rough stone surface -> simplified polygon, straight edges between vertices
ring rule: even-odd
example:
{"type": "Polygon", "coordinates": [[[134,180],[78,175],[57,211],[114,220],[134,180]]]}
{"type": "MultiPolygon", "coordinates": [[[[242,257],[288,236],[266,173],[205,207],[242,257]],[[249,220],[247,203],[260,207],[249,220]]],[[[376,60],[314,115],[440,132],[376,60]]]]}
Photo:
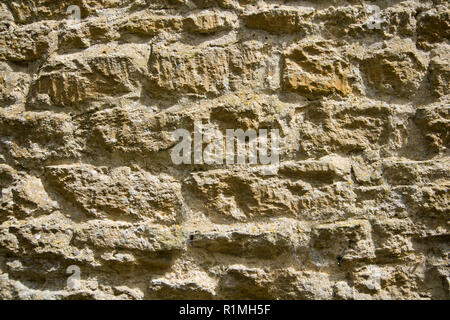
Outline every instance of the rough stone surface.
{"type": "Polygon", "coordinates": [[[138,0],[0,0],[0,299],[450,299],[450,8],[447,1],[415,0],[370,1],[380,7],[380,28],[370,28],[368,7],[360,1],[138,0]],[[278,129],[280,134],[280,164],[276,174],[266,175],[262,164],[173,164],[170,154],[177,142],[172,135],[176,128],[193,132],[195,122],[224,132],[228,129],[278,129]],[[79,6],[80,20],[67,12],[69,6],[79,6]],[[66,270],[80,268],[79,280],[66,270]]]}

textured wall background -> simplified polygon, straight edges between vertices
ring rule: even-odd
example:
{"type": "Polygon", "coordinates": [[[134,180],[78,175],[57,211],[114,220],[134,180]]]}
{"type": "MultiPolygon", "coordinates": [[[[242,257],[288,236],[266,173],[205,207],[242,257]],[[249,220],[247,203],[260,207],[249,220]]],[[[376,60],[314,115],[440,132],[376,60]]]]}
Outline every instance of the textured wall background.
{"type": "Polygon", "coordinates": [[[367,5],[359,1],[153,0],[0,0],[0,299],[81,298],[151,299],[160,298],[362,299],[379,298],[449,299],[450,272],[449,263],[449,148],[450,11],[448,1],[393,0],[371,2],[381,8],[381,27],[369,29],[367,5]],[[177,142],[171,132],[182,127],[192,132],[196,120],[220,129],[278,129],[280,133],[280,167],[277,175],[262,175],[260,165],[174,165],[169,154],[177,142]],[[66,12],[71,5],[80,7],[80,20],[66,12]]]}

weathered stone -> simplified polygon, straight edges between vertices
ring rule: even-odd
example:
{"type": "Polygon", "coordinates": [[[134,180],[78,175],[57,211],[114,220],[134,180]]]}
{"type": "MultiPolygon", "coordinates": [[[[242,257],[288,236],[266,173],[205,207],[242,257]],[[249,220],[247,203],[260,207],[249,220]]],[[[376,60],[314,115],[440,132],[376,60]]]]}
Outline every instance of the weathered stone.
{"type": "Polygon", "coordinates": [[[220,12],[210,11],[205,11],[198,14],[191,15],[183,21],[184,26],[189,32],[203,34],[210,34],[230,29],[234,17],[230,15],[221,14],[220,12]]]}
{"type": "Polygon", "coordinates": [[[0,185],[1,187],[0,222],[12,216],[19,217],[27,217],[50,213],[57,208],[57,204],[49,196],[45,190],[41,180],[38,178],[21,173],[6,165],[2,164],[0,167],[0,185]]]}
{"type": "MultiPolygon", "coordinates": [[[[307,156],[315,158],[325,156],[331,153],[339,154],[363,153],[376,153],[382,151],[389,154],[393,150],[397,150],[407,144],[404,137],[404,129],[408,123],[408,119],[402,115],[401,109],[395,110],[384,103],[372,101],[348,99],[341,102],[333,101],[312,102],[302,113],[303,120],[299,125],[300,135],[299,150],[307,156]],[[394,114],[397,121],[393,122],[394,114]]],[[[407,116],[410,116],[409,110],[407,116]]]]}
{"type": "Polygon", "coordinates": [[[392,95],[407,96],[414,95],[421,88],[428,62],[426,56],[421,52],[417,50],[414,43],[410,40],[404,40],[396,39],[383,43],[383,48],[373,48],[373,51],[368,54],[362,65],[361,69],[367,78],[368,84],[381,92],[392,95]]]}
{"type": "MultiPolygon", "coordinates": [[[[347,36],[356,37],[363,32],[367,32],[367,25],[365,25],[365,20],[367,17],[364,6],[331,6],[323,10],[316,10],[310,17],[311,34],[314,34],[314,30],[320,28],[321,33],[329,35],[339,38],[347,36]]],[[[304,21],[306,17],[302,17],[304,21]]]]}
{"type": "Polygon", "coordinates": [[[447,180],[447,182],[441,185],[426,186],[418,190],[418,194],[416,197],[412,197],[412,203],[418,210],[420,214],[426,217],[443,219],[442,223],[449,218],[450,211],[449,206],[450,202],[450,198],[449,193],[450,185],[447,180]]]}
{"type": "Polygon", "coordinates": [[[285,10],[281,9],[279,10],[275,9],[266,11],[253,13],[249,14],[243,16],[244,22],[247,27],[253,29],[261,29],[267,31],[281,34],[302,31],[303,27],[302,23],[309,18],[306,16],[308,15],[302,16],[302,11],[298,10],[285,10]]]}
{"type": "Polygon", "coordinates": [[[142,224],[136,225],[120,222],[115,222],[103,223],[100,227],[94,221],[77,230],[74,235],[74,243],[85,243],[100,248],[117,249],[121,249],[140,252],[155,253],[169,253],[183,250],[186,244],[186,240],[183,234],[178,229],[159,228],[142,224]]]}
{"type": "Polygon", "coordinates": [[[333,292],[330,281],[327,274],[308,271],[304,272],[299,272],[290,268],[268,272],[264,269],[250,268],[240,265],[231,265],[222,276],[219,283],[219,289],[222,294],[229,299],[241,299],[249,297],[253,299],[273,299],[277,297],[284,299],[299,299],[303,300],[308,299],[331,299],[333,292]]]}
{"type": "Polygon", "coordinates": [[[308,271],[300,272],[290,269],[278,271],[273,284],[272,291],[274,297],[283,297],[283,299],[317,300],[330,300],[333,296],[333,291],[332,284],[327,273],[308,271]],[[277,283],[282,284],[280,287],[277,283]]]}
{"type": "Polygon", "coordinates": [[[178,143],[174,138],[173,131],[181,127],[189,129],[193,127],[194,115],[181,112],[178,110],[155,113],[156,107],[151,110],[137,101],[118,101],[109,101],[104,106],[107,110],[99,111],[93,114],[86,114],[83,118],[81,127],[86,134],[88,145],[87,151],[92,154],[103,155],[108,158],[120,156],[133,162],[133,164],[136,160],[147,161],[151,160],[154,166],[158,164],[164,166],[171,163],[170,154],[170,149],[178,143]],[[122,106],[111,108],[115,105],[125,105],[126,110],[122,106]]]}
{"type": "Polygon", "coordinates": [[[163,278],[155,279],[151,280],[149,286],[150,294],[159,299],[210,299],[214,297],[215,293],[215,281],[204,272],[198,271],[194,271],[189,273],[186,277],[181,278],[174,274],[170,274],[163,278]]]}
{"type": "Polygon", "coordinates": [[[450,92],[450,46],[444,44],[431,52],[431,58],[429,67],[430,75],[430,83],[432,92],[438,97],[444,96],[449,94],[450,92]]]}
{"type": "Polygon", "coordinates": [[[61,53],[85,49],[98,44],[107,43],[118,39],[120,35],[115,24],[111,24],[108,20],[99,22],[101,21],[95,23],[91,22],[80,24],[68,24],[68,27],[61,30],[58,35],[58,51],[61,53]]]}
{"type": "Polygon", "coordinates": [[[448,165],[447,161],[423,161],[418,162],[414,161],[403,161],[400,159],[387,159],[383,161],[383,176],[387,182],[393,185],[419,185],[443,182],[447,182],[450,177],[448,170],[449,165],[448,165]]]}
{"type": "MultiPolygon", "coordinates": [[[[21,23],[31,23],[40,20],[69,19],[71,16],[67,11],[70,6],[78,6],[80,9],[80,18],[83,19],[87,18],[92,15],[96,15],[97,11],[110,8],[117,8],[129,6],[131,5],[137,7],[145,5],[142,0],[91,0],[87,1],[77,0],[64,0],[60,1],[46,0],[6,0],[7,4],[14,16],[16,22],[21,23]]],[[[177,0],[168,0],[172,2],[177,0]]],[[[160,0],[163,2],[166,0],[160,0]]]]}
{"type": "Polygon", "coordinates": [[[3,109],[0,112],[0,146],[2,159],[8,159],[23,166],[42,169],[41,165],[55,160],[71,158],[77,157],[82,148],[80,142],[75,133],[76,129],[76,125],[72,122],[70,115],[60,114],[54,114],[50,112],[37,113],[29,112],[16,114],[3,109]]]}
{"type": "MultiPolygon", "coordinates": [[[[386,8],[383,13],[384,17],[389,17],[389,22],[383,23],[383,30],[388,28],[389,36],[398,35],[412,37],[416,31],[416,27],[417,23],[416,19],[415,14],[419,9],[421,11],[420,4],[412,1],[405,1],[391,7],[386,8]]],[[[386,21],[387,19],[383,19],[386,21]]]]}
{"type": "Polygon", "coordinates": [[[369,163],[365,162],[362,157],[358,157],[353,161],[351,170],[357,182],[361,184],[368,185],[375,185],[379,183],[382,177],[382,167],[379,162],[369,163]]]}
{"type": "Polygon", "coordinates": [[[76,5],[81,7],[82,1],[78,0],[72,1],[60,1],[56,2],[51,0],[27,0],[23,1],[19,0],[6,0],[7,4],[14,16],[15,21],[19,23],[31,23],[41,19],[62,18],[67,18],[66,9],[71,5],[76,5]]]}
{"type": "Polygon", "coordinates": [[[66,165],[62,166],[52,166],[46,168],[47,176],[50,182],[64,197],[80,206],[91,216],[97,218],[105,218],[109,216],[119,219],[139,219],[148,218],[156,222],[175,223],[180,216],[181,210],[180,188],[178,183],[167,176],[154,176],[135,167],[123,167],[111,168],[86,165],[66,165]]]}
{"type": "Polygon", "coordinates": [[[447,3],[446,4],[438,5],[426,11],[421,13],[417,18],[417,38],[419,46],[423,48],[429,48],[433,43],[444,41],[450,39],[450,10],[447,3]]]}
{"type": "Polygon", "coordinates": [[[154,90],[199,93],[217,93],[226,89],[228,82],[229,73],[226,53],[223,49],[217,48],[206,48],[205,50],[193,49],[182,50],[161,48],[157,46],[153,48],[149,63],[150,69],[150,76],[154,90]]]}
{"type": "Polygon", "coordinates": [[[0,228],[0,241],[2,245],[2,252],[11,254],[14,256],[20,254],[24,255],[24,266],[19,268],[15,268],[16,272],[21,272],[25,271],[34,274],[34,276],[54,272],[59,269],[59,272],[65,272],[61,270],[63,260],[81,263],[93,263],[93,257],[88,250],[79,249],[71,245],[71,241],[73,236],[73,226],[71,221],[65,217],[56,213],[51,215],[43,216],[32,219],[25,222],[12,223],[11,220],[3,223],[0,228]],[[40,265],[40,268],[27,267],[25,264],[40,265]],[[50,257],[54,259],[53,263],[45,260],[50,257]],[[30,259],[33,255],[36,256],[36,260],[30,259]]]}
{"type": "Polygon", "coordinates": [[[122,33],[126,32],[127,33],[148,36],[154,36],[161,32],[174,31],[181,31],[183,27],[183,20],[179,17],[172,17],[153,15],[143,14],[137,13],[139,14],[132,15],[124,21],[120,19],[117,23],[117,29],[122,33]]]}
{"type": "Polygon", "coordinates": [[[271,76],[275,76],[278,61],[275,54],[269,56],[264,54],[264,44],[254,41],[249,41],[242,44],[226,48],[214,47],[207,47],[203,48],[180,45],[173,45],[166,47],[157,45],[153,47],[149,62],[150,90],[156,94],[180,93],[187,94],[216,95],[238,89],[242,89],[248,86],[253,87],[255,84],[258,88],[271,87],[277,87],[277,82],[267,82],[267,73],[271,76]]]}
{"type": "Polygon", "coordinates": [[[325,252],[329,255],[335,257],[338,262],[343,261],[343,262],[350,261],[357,259],[373,259],[375,256],[375,252],[371,234],[371,226],[367,221],[357,220],[350,220],[348,221],[344,221],[314,226],[312,232],[312,243],[315,248],[325,252]]]}
{"type": "Polygon", "coordinates": [[[220,278],[219,289],[223,296],[229,299],[241,299],[245,298],[254,299],[273,299],[273,296],[270,292],[267,284],[268,280],[268,276],[265,271],[257,268],[250,268],[240,265],[232,265],[227,270],[225,274],[220,278]]]}
{"type": "Polygon", "coordinates": [[[33,61],[42,58],[47,53],[50,46],[50,27],[45,25],[39,25],[35,27],[28,26],[21,28],[15,28],[11,26],[6,30],[0,32],[0,60],[8,60],[16,62],[24,62],[33,61]]]}
{"type": "Polygon", "coordinates": [[[431,151],[433,153],[445,152],[450,147],[450,135],[449,131],[450,121],[450,105],[448,104],[448,100],[442,101],[444,102],[417,108],[416,113],[414,117],[414,121],[420,129],[425,138],[427,151],[431,151]]]}
{"type": "Polygon", "coordinates": [[[249,174],[241,172],[233,173],[223,170],[216,170],[203,174],[195,174],[185,181],[185,193],[189,192],[194,198],[191,205],[198,207],[199,203],[204,203],[201,207],[206,207],[207,211],[213,217],[217,219],[225,219],[230,218],[245,221],[253,217],[274,216],[296,216],[298,213],[299,199],[295,196],[297,191],[303,189],[301,184],[293,184],[283,181],[277,181],[269,179],[262,179],[253,174],[249,174]],[[205,202],[206,198],[210,200],[205,202]]]}
{"type": "Polygon", "coordinates": [[[1,73],[0,78],[0,102],[3,108],[4,107],[23,103],[26,99],[26,93],[31,81],[31,78],[27,72],[26,68],[14,68],[9,64],[4,62],[0,62],[0,69],[1,73]]]}
{"type": "Polygon", "coordinates": [[[83,52],[62,56],[54,56],[48,60],[41,70],[38,77],[32,86],[30,98],[27,104],[36,109],[49,108],[54,106],[65,107],[76,107],[102,98],[102,96],[115,94],[115,95],[131,93],[139,85],[138,80],[145,71],[146,59],[145,46],[137,45],[124,45],[120,46],[101,45],[90,48],[83,52]]]}
{"type": "Polygon", "coordinates": [[[305,41],[289,49],[285,54],[282,81],[282,86],[285,91],[294,91],[308,98],[314,99],[320,96],[326,96],[332,94],[347,95],[352,91],[350,82],[351,72],[350,64],[344,58],[340,58],[337,50],[332,49],[333,44],[322,40],[313,40],[309,41],[305,41]]]}
{"type": "Polygon", "coordinates": [[[193,247],[197,248],[201,248],[213,253],[229,254],[230,255],[256,257],[264,259],[270,259],[278,256],[281,254],[295,250],[298,241],[297,236],[298,230],[293,228],[290,230],[282,230],[278,225],[272,229],[259,231],[255,226],[248,232],[236,231],[218,232],[214,232],[195,234],[191,235],[191,242],[193,247]]]}
{"type": "Polygon", "coordinates": [[[336,181],[349,180],[350,178],[350,172],[351,166],[349,160],[335,155],[331,155],[321,159],[318,161],[304,161],[292,163],[284,163],[280,169],[280,174],[301,179],[305,181],[313,182],[325,182],[332,183],[336,181]]]}

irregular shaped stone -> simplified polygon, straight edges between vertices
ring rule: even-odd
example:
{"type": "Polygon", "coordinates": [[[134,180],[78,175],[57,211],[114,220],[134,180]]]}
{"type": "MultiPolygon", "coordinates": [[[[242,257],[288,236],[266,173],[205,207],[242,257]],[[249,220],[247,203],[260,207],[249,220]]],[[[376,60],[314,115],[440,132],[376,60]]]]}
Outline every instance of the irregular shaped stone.
{"type": "MultiPolygon", "coordinates": [[[[450,195],[449,197],[450,184],[447,179],[447,182],[440,185],[436,185],[424,187],[419,189],[418,196],[412,198],[412,202],[418,209],[420,214],[426,217],[437,218],[443,219],[445,221],[449,218],[450,212],[450,195]]],[[[434,230],[439,234],[444,230],[434,230]]]]}
{"type": "Polygon", "coordinates": [[[367,56],[363,62],[361,68],[367,79],[368,85],[375,88],[381,92],[388,94],[407,97],[416,94],[418,89],[421,88],[428,62],[426,56],[416,49],[415,44],[410,40],[393,39],[384,43],[382,48],[374,48],[367,56]]]}
{"type": "Polygon", "coordinates": [[[312,233],[312,243],[314,247],[324,252],[326,252],[329,257],[334,258],[339,262],[344,261],[342,262],[357,260],[361,259],[366,260],[375,258],[375,250],[371,234],[371,226],[367,221],[361,220],[349,220],[332,223],[313,226],[312,233]]]}
{"type": "Polygon", "coordinates": [[[208,276],[205,272],[197,271],[193,271],[188,274],[187,277],[181,278],[175,274],[170,274],[164,278],[152,279],[150,282],[149,289],[152,295],[160,299],[212,299],[215,295],[215,289],[216,285],[215,280],[208,276]]]}
{"type": "Polygon", "coordinates": [[[145,46],[139,45],[124,45],[120,46],[101,45],[90,48],[83,52],[62,56],[54,56],[42,67],[37,79],[32,85],[30,98],[28,102],[29,106],[35,109],[49,108],[53,106],[79,108],[84,104],[98,100],[107,95],[124,95],[133,91],[136,87],[140,86],[139,79],[145,71],[146,59],[145,46]]]}
{"type": "Polygon", "coordinates": [[[70,5],[76,5],[81,8],[82,6],[82,1],[77,0],[73,1],[60,1],[56,2],[49,0],[27,0],[23,1],[17,0],[7,0],[8,7],[12,12],[17,23],[31,23],[43,19],[60,18],[67,17],[66,10],[70,5]]]}
{"type": "Polygon", "coordinates": [[[49,20],[68,19],[72,17],[67,11],[70,6],[77,6],[80,10],[80,18],[83,19],[96,15],[97,11],[109,8],[114,8],[123,7],[131,5],[137,8],[144,5],[143,1],[127,0],[91,0],[87,2],[80,0],[64,0],[56,2],[52,0],[7,0],[8,6],[12,12],[17,23],[31,23],[40,20],[49,20]]]}
{"type": "Polygon", "coordinates": [[[310,300],[329,300],[333,298],[333,283],[328,274],[320,272],[308,271],[299,272],[292,268],[288,268],[287,270],[280,270],[275,272],[274,282],[271,291],[274,297],[283,297],[283,299],[310,300]]]}
{"type": "Polygon", "coordinates": [[[87,129],[89,143],[93,153],[103,149],[112,153],[119,153],[125,155],[131,155],[134,159],[136,156],[147,157],[149,154],[167,149],[174,145],[173,137],[172,133],[178,123],[186,118],[179,114],[166,114],[162,113],[155,115],[149,113],[147,107],[137,107],[130,110],[124,110],[121,108],[114,108],[98,112],[85,119],[84,123],[87,129]]]}
{"type": "Polygon", "coordinates": [[[401,258],[413,252],[413,244],[409,236],[415,233],[413,224],[405,219],[388,219],[384,220],[378,220],[373,222],[372,226],[377,238],[374,242],[375,244],[375,250],[378,261],[382,261],[391,262],[401,258]]]}
{"type": "Polygon", "coordinates": [[[47,53],[50,46],[51,37],[49,36],[51,30],[49,26],[45,25],[39,25],[37,26],[27,26],[23,28],[15,28],[10,25],[10,28],[4,31],[0,31],[0,60],[8,60],[16,62],[27,62],[36,60],[42,58],[47,53]]]}
{"type": "Polygon", "coordinates": [[[339,281],[335,283],[334,288],[334,294],[333,298],[336,300],[352,300],[354,299],[354,295],[353,288],[349,286],[349,284],[345,281],[339,281]]]}
{"type": "Polygon", "coordinates": [[[420,13],[417,19],[417,40],[419,47],[424,48],[429,48],[431,44],[438,42],[444,41],[450,39],[450,9],[447,4],[442,4],[440,5],[434,6],[430,10],[420,13]]]}
{"type": "Polygon", "coordinates": [[[183,251],[186,245],[186,237],[180,229],[171,229],[153,226],[146,224],[132,224],[120,222],[103,222],[99,224],[95,220],[77,229],[74,233],[74,244],[78,246],[87,246],[91,247],[95,250],[112,250],[124,254],[132,254],[131,259],[112,260],[105,255],[101,259],[109,265],[123,271],[123,265],[127,266],[139,264],[148,265],[157,268],[167,268],[171,263],[173,256],[183,251]]]}
{"type": "Polygon", "coordinates": [[[192,2],[196,7],[200,9],[217,7],[227,9],[238,9],[240,5],[233,0],[192,0],[192,2]]]}
{"type": "Polygon", "coordinates": [[[371,294],[375,294],[379,292],[382,288],[382,283],[385,277],[383,269],[375,265],[369,265],[359,269],[355,274],[355,288],[359,292],[371,294]]]}
{"type": "Polygon", "coordinates": [[[225,274],[221,278],[219,284],[219,288],[221,295],[228,299],[241,299],[245,298],[250,299],[273,299],[273,295],[269,291],[267,280],[268,275],[265,271],[258,268],[251,268],[240,265],[233,265],[228,267],[225,274]]]}
{"type": "Polygon", "coordinates": [[[204,92],[209,93],[217,93],[227,87],[229,74],[226,52],[222,49],[218,48],[208,48],[204,50],[193,49],[189,50],[178,50],[154,47],[151,54],[149,63],[150,73],[150,78],[153,90],[160,91],[171,91],[200,93],[204,92]]]}
{"type": "Polygon", "coordinates": [[[58,35],[58,52],[63,53],[88,48],[95,45],[107,43],[120,38],[120,35],[117,29],[117,22],[111,25],[108,20],[104,21],[88,22],[80,24],[68,24],[67,28],[61,30],[58,35]]]}
{"type": "Polygon", "coordinates": [[[364,153],[377,152],[381,150],[389,154],[393,150],[397,150],[407,144],[404,132],[412,111],[408,110],[394,109],[384,103],[365,100],[355,100],[350,98],[344,102],[328,101],[312,102],[302,113],[302,120],[299,124],[300,135],[299,151],[303,152],[307,158],[318,158],[333,153],[364,153]],[[399,120],[393,122],[393,117],[399,120]],[[402,115],[405,111],[406,115],[402,115]]]}
{"type": "Polygon", "coordinates": [[[280,174],[291,177],[295,177],[310,182],[315,183],[319,182],[332,183],[336,181],[349,180],[350,178],[350,170],[351,168],[349,159],[346,159],[335,155],[331,155],[320,159],[321,160],[305,161],[290,163],[284,162],[280,169],[280,174]]]}
{"type": "Polygon", "coordinates": [[[356,180],[359,184],[370,185],[375,185],[379,184],[382,178],[383,169],[381,164],[377,161],[372,163],[365,162],[361,157],[358,157],[353,161],[351,169],[354,176],[356,180]]]}
{"type": "Polygon", "coordinates": [[[225,48],[215,47],[207,47],[203,48],[179,45],[172,45],[168,47],[157,45],[153,47],[149,62],[149,72],[150,90],[157,95],[162,95],[170,93],[185,94],[207,94],[216,96],[220,93],[224,93],[232,89],[253,87],[255,84],[258,88],[265,87],[276,87],[278,84],[266,81],[268,72],[270,77],[275,75],[278,63],[276,54],[269,55],[263,54],[264,44],[254,41],[249,41],[238,45],[225,48]]]}
{"type": "Polygon", "coordinates": [[[12,220],[7,221],[0,225],[0,242],[2,246],[2,251],[14,256],[19,254],[23,256],[23,266],[16,267],[12,266],[15,270],[14,272],[27,272],[36,275],[43,276],[63,267],[64,260],[74,263],[92,264],[94,258],[91,251],[75,247],[71,244],[74,227],[72,221],[58,213],[53,214],[42,216],[27,220],[16,221],[12,220]]]}
{"type": "Polygon", "coordinates": [[[65,198],[75,203],[86,211],[90,216],[98,218],[111,216],[120,219],[139,219],[148,218],[152,221],[167,223],[175,223],[180,217],[181,209],[180,186],[174,180],[167,176],[155,176],[135,167],[119,167],[115,168],[101,167],[96,167],[88,165],[63,165],[47,167],[46,174],[49,181],[65,198]]]}
{"type": "Polygon", "coordinates": [[[283,230],[279,227],[272,230],[263,230],[259,231],[255,228],[249,232],[235,231],[231,230],[227,232],[214,232],[194,234],[191,238],[192,246],[196,248],[201,248],[213,253],[219,253],[240,256],[256,257],[264,259],[270,259],[286,252],[292,252],[297,245],[298,240],[297,237],[298,230],[293,228],[290,230],[283,230]]]}
{"type": "MultiPolygon", "coordinates": [[[[190,193],[198,199],[202,204],[202,210],[205,206],[214,213],[222,214],[222,218],[229,217],[239,220],[246,220],[250,217],[255,216],[292,215],[296,215],[295,199],[293,193],[289,190],[280,182],[275,182],[272,180],[263,180],[243,172],[239,174],[230,173],[225,170],[216,170],[205,173],[197,173],[185,181],[186,193],[190,193]]],[[[195,200],[191,205],[195,205],[195,200]]]]}
{"type": "Polygon", "coordinates": [[[172,229],[143,224],[131,224],[123,222],[102,222],[100,226],[95,220],[77,229],[74,235],[76,243],[86,243],[101,248],[111,248],[133,250],[151,253],[154,252],[169,252],[183,250],[186,244],[186,240],[182,232],[178,229],[172,229]]]}
{"type": "Polygon", "coordinates": [[[7,158],[14,162],[26,167],[32,167],[41,168],[42,165],[51,161],[74,158],[78,156],[81,149],[81,142],[76,135],[76,126],[71,120],[70,115],[60,114],[54,114],[49,112],[37,113],[30,112],[24,113],[9,112],[6,110],[0,110],[0,145],[1,155],[3,159],[7,158]]]}
{"type": "Polygon", "coordinates": [[[389,23],[383,23],[382,30],[388,29],[390,36],[394,35],[403,36],[413,36],[416,31],[417,22],[415,17],[417,10],[421,10],[420,5],[414,2],[404,1],[406,2],[401,2],[396,5],[387,8],[383,10],[383,16],[389,17],[389,23]]]}
{"type": "Polygon", "coordinates": [[[231,25],[235,17],[229,14],[222,13],[218,11],[203,11],[197,14],[193,14],[184,19],[183,24],[185,29],[192,33],[205,34],[210,34],[231,29],[231,25]]]}
{"type": "Polygon", "coordinates": [[[430,75],[430,80],[431,90],[435,96],[439,97],[447,95],[450,93],[450,46],[444,44],[431,52],[431,58],[429,67],[430,75]]]}
{"type": "Polygon", "coordinates": [[[450,147],[450,136],[449,132],[450,118],[450,106],[445,99],[443,104],[439,103],[417,108],[414,118],[414,121],[421,130],[426,142],[426,149],[434,154],[436,153],[445,152],[450,147]]]}
{"type": "MultiPolygon", "coordinates": [[[[4,22],[5,26],[8,25],[9,22],[13,22],[14,20],[14,18],[6,3],[1,3],[0,6],[0,18],[3,24],[4,22]]],[[[2,25],[0,28],[3,27],[2,25]]]]}
{"type": "Polygon", "coordinates": [[[352,92],[351,83],[351,68],[349,62],[342,58],[334,47],[332,42],[321,40],[306,40],[293,46],[286,51],[284,55],[284,65],[282,73],[282,88],[286,91],[293,91],[308,98],[313,99],[332,94],[347,95],[352,92]]]}
{"type": "Polygon", "coordinates": [[[265,11],[250,13],[243,15],[242,18],[246,26],[247,27],[253,29],[261,29],[270,32],[280,34],[290,33],[302,31],[305,27],[305,21],[308,21],[308,13],[302,10],[290,9],[273,9],[265,11]]]}
{"type": "Polygon", "coordinates": [[[441,181],[448,181],[450,178],[448,171],[450,165],[445,161],[407,161],[400,159],[388,159],[383,160],[383,176],[387,182],[393,185],[419,185],[433,183],[438,183],[441,181]]]}
{"type": "Polygon", "coordinates": [[[122,33],[126,32],[127,33],[140,35],[147,36],[154,36],[162,32],[172,31],[175,32],[183,30],[183,20],[179,17],[174,17],[162,15],[158,15],[143,13],[140,12],[130,16],[124,21],[119,21],[116,23],[118,31],[122,33]]]}
{"type": "Polygon", "coordinates": [[[248,297],[255,299],[273,299],[277,297],[284,299],[298,299],[302,300],[321,299],[331,299],[333,293],[332,284],[327,274],[308,271],[300,272],[290,268],[268,272],[263,269],[246,267],[241,265],[231,265],[222,276],[219,283],[219,292],[228,299],[242,299],[248,297]]]}
{"type": "Polygon", "coordinates": [[[26,94],[28,89],[31,82],[31,78],[27,72],[26,68],[21,68],[13,67],[9,64],[4,62],[0,62],[0,69],[1,73],[0,78],[0,102],[3,107],[25,103],[24,102],[26,99],[26,94]]]}
{"type": "Polygon", "coordinates": [[[324,34],[329,34],[335,37],[339,38],[347,36],[356,37],[361,33],[367,32],[366,18],[367,18],[364,6],[331,6],[320,10],[315,10],[309,19],[303,16],[301,21],[307,20],[311,20],[310,34],[316,33],[315,30],[320,29],[320,32],[324,34]]]}
{"type": "Polygon", "coordinates": [[[1,189],[0,206],[0,222],[11,216],[23,218],[31,216],[35,216],[44,214],[48,214],[55,210],[58,206],[50,197],[47,193],[40,179],[26,174],[22,172],[18,172],[9,166],[1,163],[0,168],[0,185],[1,189]]]}

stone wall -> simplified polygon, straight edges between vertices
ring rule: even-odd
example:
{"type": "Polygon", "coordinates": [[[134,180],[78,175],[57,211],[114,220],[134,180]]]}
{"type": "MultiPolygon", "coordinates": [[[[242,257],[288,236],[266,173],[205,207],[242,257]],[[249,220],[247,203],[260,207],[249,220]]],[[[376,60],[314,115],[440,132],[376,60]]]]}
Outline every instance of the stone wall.
{"type": "Polygon", "coordinates": [[[450,299],[449,214],[450,6],[446,0],[326,1],[180,0],[0,0],[0,299],[355,299],[450,299]],[[202,123],[223,132],[227,129],[277,129],[280,135],[279,166],[275,174],[264,174],[264,164],[174,164],[170,155],[178,141],[172,136],[176,129],[194,130],[194,123],[202,123]]]}

